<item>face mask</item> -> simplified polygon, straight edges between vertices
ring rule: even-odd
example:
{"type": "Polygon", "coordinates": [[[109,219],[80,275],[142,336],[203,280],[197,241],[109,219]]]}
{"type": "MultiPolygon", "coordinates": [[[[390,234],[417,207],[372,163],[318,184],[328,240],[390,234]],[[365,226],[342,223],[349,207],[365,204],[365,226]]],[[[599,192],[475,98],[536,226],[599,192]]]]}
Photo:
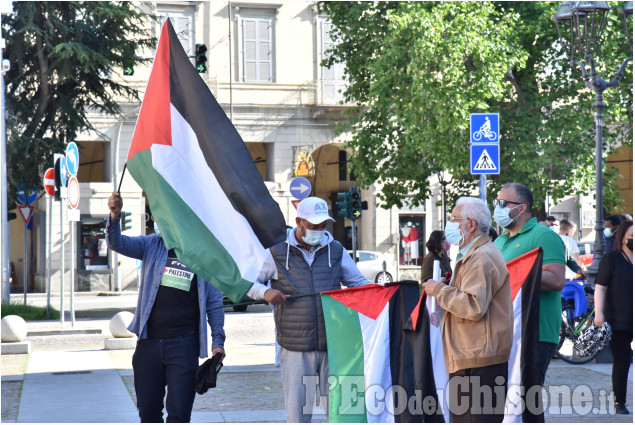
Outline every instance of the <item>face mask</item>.
{"type": "Polygon", "coordinates": [[[447,252],[450,249],[451,245],[450,243],[446,241],[443,245],[444,248],[447,252]]]}
{"type": "Polygon", "coordinates": [[[612,233],[611,228],[605,228],[603,232],[605,237],[607,237],[607,238],[612,236],[613,235],[613,231],[612,233]]]}
{"type": "Polygon", "coordinates": [[[161,237],[161,233],[158,226],[156,222],[153,223],[154,230],[157,235],[157,236],[161,237]]]}
{"type": "Polygon", "coordinates": [[[626,247],[632,252],[633,250],[633,239],[627,239],[626,247]]]}
{"type": "MultiPolygon", "coordinates": [[[[502,227],[506,228],[513,223],[516,217],[512,219],[509,214],[511,211],[511,209],[507,207],[503,208],[497,205],[494,210],[493,218],[496,223],[502,227]]],[[[514,207],[515,210],[519,205],[516,207],[514,207]]]]}
{"type": "Polygon", "coordinates": [[[306,234],[302,236],[303,241],[309,245],[313,245],[314,246],[319,244],[322,238],[325,233],[325,230],[320,230],[318,231],[305,229],[307,228],[303,226],[305,230],[306,234]]]}
{"type": "Polygon", "coordinates": [[[448,222],[445,228],[445,235],[446,239],[450,244],[455,245],[461,245],[464,239],[464,234],[459,230],[460,223],[448,222]]]}

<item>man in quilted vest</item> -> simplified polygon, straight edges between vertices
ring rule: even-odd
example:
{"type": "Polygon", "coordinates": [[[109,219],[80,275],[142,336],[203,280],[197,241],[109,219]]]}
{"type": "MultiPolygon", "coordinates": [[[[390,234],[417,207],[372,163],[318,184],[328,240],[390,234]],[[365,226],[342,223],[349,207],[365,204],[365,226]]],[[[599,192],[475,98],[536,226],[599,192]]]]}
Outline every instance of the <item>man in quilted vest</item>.
{"type": "Polygon", "coordinates": [[[287,295],[310,294],[341,288],[341,284],[351,287],[372,283],[364,278],[342,244],[336,241],[326,229],[328,221],[335,221],[329,216],[327,203],[318,197],[309,197],[300,202],[297,209],[296,228],[287,230],[287,240],[272,246],[257,281],[246,295],[254,299],[264,299],[275,305],[274,318],[277,330],[277,340],[281,347],[280,361],[287,418],[288,422],[311,422],[312,410],[317,385],[319,389],[320,401],[328,416],[328,363],[325,327],[320,295],[314,295],[287,299],[287,295]],[[261,284],[271,280],[271,289],[261,284]]]}

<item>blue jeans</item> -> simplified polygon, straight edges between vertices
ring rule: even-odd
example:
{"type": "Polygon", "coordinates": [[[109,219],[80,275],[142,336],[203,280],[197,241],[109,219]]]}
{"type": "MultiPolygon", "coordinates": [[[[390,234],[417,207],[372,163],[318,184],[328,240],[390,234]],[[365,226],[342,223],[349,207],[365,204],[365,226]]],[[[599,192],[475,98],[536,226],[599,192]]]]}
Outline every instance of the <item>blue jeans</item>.
{"type": "Polygon", "coordinates": [[[198,364],[199,343],[197,333],[168,338],[147,338],[138,341],[132,360],[134,375],[134,383],[138,408],[141,422],[149,422],[154,423],[163,422],[163,401],[167,390],[166,408],[167,412],[167,422],[189,422],[195,395],[195,377],[198,364]]]}

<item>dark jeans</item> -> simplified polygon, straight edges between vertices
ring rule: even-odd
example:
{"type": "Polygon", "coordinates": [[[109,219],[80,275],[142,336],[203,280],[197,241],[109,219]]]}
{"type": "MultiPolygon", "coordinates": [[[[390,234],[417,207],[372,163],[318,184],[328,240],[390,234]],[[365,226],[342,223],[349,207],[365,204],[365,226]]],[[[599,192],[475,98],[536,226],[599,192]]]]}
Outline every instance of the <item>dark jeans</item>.
{"type": "Polygon", "coordinates": [[[197,333],[168,338],[150,338],[139,340],[132,361],[134,376],[134,382],[138,408],[141,422],[150,422],[154,423],[163,422],[163,401],[167,390],[166,408],[167,412],[167,422],[189,422],[195,395],[195,376],[198,365],[199,343],[197,333]]]}
{"type": "Polygon", "coordinates": [[[536,354],[537,368],[540,372],[540,385],[544,388],[544,384],[548,367],[556,352],[558,347],[557,344],[545,342],[540,341],[538,344],[536,350],[536,354]]]}
{"type": "Polygon", "coordinates": [[[629,368],[633,355],[631,347],[631,342],[633,339],[633,330],[613,330],[611,339],[609,343],[613,357],[612,378],[613,389],[615,398],[615,402],[622,404],[626,404],[626,400],[629,368]]]}
{"type": "Polygon", "coordinates": [[[504,363],[476,368],[463,369],[449,375],[449,408],[452,415],[452,422],[459,423],[503,422],[507,389],[508,367],[508,362],[504,363]]]}

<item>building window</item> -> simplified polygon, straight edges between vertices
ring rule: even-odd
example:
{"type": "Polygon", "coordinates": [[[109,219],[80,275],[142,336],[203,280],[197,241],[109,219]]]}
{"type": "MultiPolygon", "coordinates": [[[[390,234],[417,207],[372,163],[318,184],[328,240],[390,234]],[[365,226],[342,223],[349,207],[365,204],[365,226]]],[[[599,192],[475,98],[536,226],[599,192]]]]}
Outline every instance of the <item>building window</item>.
{"type": "MultiPolygon", "coordinates": [[[[320,65],[322,100],[323,104],[340,104],[344,99],[343,93],[347,86],[347,81],[345,77],[345,67],[344,63],[336,63],[328,68],[320,65]]],[[[320,63],[324,60],[328,59],[331,54],[327,52],[335,45],[330,35],[333,26],[328,20],[322,19],[320,22],[321,45],[320,54],[320,63]]]]}
{"type": "Polygon", "coordinates": [[[105,218],[97,218],[93,219],[85,219],[81,221],[80,258],[80,266],[82,270],[110,270],[108,250],[106,243],[106,237],[104,232],[106,223],[105,218]]]}
{"type": "Polygon", "coordinates": [[[424,237],[425,233],[424,222],[424,215],[399,215],[400,240],[399,245],[399,262],[401,266],[420,266],[424,255],[424,237]]]}
{"type": "Polygon", "coordinates": [[[112,173],[111,159],[112,155],[110,142],[88,141],[79,142],[80,151],[79,165],[77,177],[79,181],[83,183],[94,182],[110,182],[112,173]]]}
{"type": "MultiPolygon", "coordinates": [[[[160,27],[166,14],[167,14],[176,33],[178,38],[188,57],[194,57],[194,30],[193,25],[195,13],[194,7],[188,6],[169,5],[157,5],[157,14],[159,17],[157,30],[157,34],[160,34],[160,27]]],[[[192,63],[194,64],[194,59],[191,58],[192,63]]]]}
{"type": "Polygon", "coordinates": [[[242,29],[242,55],[243,81],[248,82],[274,82],[273,64],[274,58],[274,16],[272,12],[250,16],[252,15],[241,17],[242,29]]]}

